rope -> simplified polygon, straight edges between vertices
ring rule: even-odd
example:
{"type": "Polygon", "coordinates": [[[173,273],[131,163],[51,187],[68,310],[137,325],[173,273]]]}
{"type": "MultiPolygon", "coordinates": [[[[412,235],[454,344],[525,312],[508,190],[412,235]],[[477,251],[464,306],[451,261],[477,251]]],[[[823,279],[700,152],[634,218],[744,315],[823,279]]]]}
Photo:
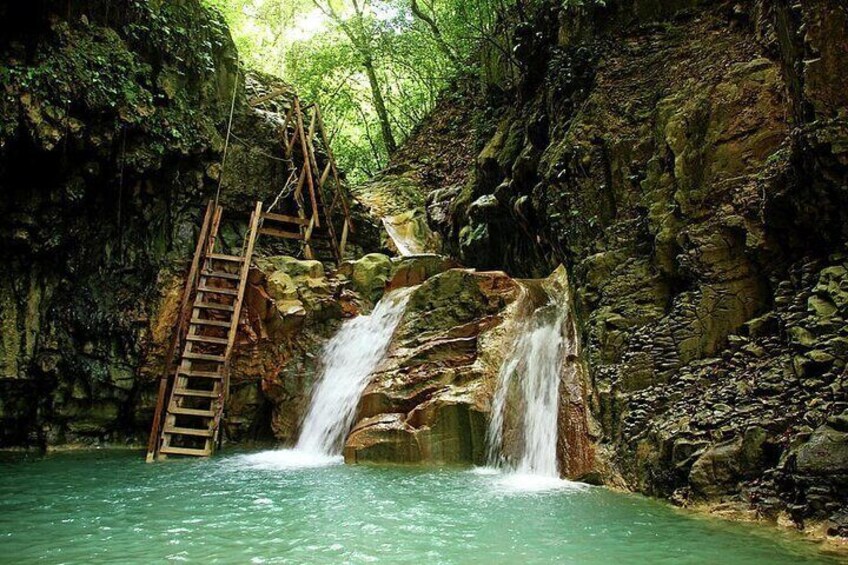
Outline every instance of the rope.
{"type": "Polygon", "coordinates": [[[232,134],[232,126],[239,79],[239,75],[238,71],[239,67],[239,59],[237,54],[236,59],[236,74],[234,83],[233,92],[225,142],[222,158],[221,171],[215,198],[215,206],[217,210],[220,194],[224,179],[225,169],[229,146],[230,138],[232,134]]]}
{"type": "Polygon", "coordinates": [[[294,185],[294,181],[296,177],[295,171],[292,170],[288,179],[281,190],[267,210],[269,212],[275,208],[281,199],[282,197],[291,195],[292,189],[294,185]]]}

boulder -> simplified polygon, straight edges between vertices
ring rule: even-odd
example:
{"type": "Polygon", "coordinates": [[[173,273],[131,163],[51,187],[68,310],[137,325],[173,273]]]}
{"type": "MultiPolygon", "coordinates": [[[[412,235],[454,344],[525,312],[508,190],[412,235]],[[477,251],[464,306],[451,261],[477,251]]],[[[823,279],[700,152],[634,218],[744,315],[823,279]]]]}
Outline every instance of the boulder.
{"type": "Polygon", "coordinates": [[[348,277],[351,281],[354,290],[367,300],[377,303],[385,290],[392,272],[392,261],[388,256],[377,253],[371,253],[355,261],[348,261],[340,267],[339,274],[348,277]]]}

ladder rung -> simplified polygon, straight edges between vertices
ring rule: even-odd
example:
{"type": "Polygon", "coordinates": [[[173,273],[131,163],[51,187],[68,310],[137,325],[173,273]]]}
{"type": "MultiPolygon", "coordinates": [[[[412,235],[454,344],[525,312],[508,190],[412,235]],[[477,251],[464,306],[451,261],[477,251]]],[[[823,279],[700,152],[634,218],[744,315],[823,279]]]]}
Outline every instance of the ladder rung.
{"type": "Polygon", "coordinates": [[[294,239],[301,240],[305,238],[301,233],[291,232],[270,228],[263,228],[259,230],[259,234],[288,239],[294,239]]]}
{"type": "Polygon", "coordinates": [[[164,429],[164,434],[173,434],[194,436],[203,437],[213,437],[213,431],[209,429],[190,428],[170,426],[166,426],[164,429]]]}
{"type": "Polygon", "coordinates": [[[231,325],[231,321],[217,320],[213,320],[198,318],[193,318],[190,322],[190,324],[197,325],[218,327],[225,328],[229,328],[231,325]]]}
{"type": "Polygon", "coordinates": [[[220,345],[224,345],[228,344],[228,338],[223,338],[200,335],[190,335],[186,336],[187,341],[220,345]]]}
{"type": "Polygon", "coordinates": [[[198,287],[198,292],[214,294],[219,294],[233,296],[238,296],[238,290],[236,289],[218,287],[202,286],[198,287]]]}
{"type": "Polygon", "coordinates": [[[222,355],[206,354],[202,353],[188,352],[184,352],[182,356],[185,359],[198,360],[223,363],[225,361],[225,357],[222,355]]]}
{"type": "Polygon", "coordinates": [[[265,213],[261,216],[263,220],[267,220],[274,221],[282,223],[288,223],[305,226],[309,225],[309,220],[299,217],[281,214],[271,213],[265,213]]]}
{"type": "Polygon", "coordinates": [[[217,372],[203,371],[196,371],[188,369],[180,369],[178,373],[186,377],[199,378],[204,378],[217,379],[222,380],[225,376],[217,372]]]}
{"type": "Polygon", "coordinates": [[[201,277],[210,278],[215,278],[229,280],[240,280],[240,274],[236,273],[231,273],[220,271],[209,271],[201,273],[201,277]]]}
{"type": "Polygon", "coordinates": [[[195,409],[173,406],[169,408],[169,413],[178,415],[197,416],[207,418],[211,418],[215,416],[215,412],[210,409],[205,410],[201,409],[195,409]]]}
{"type": "Polygon", "coordinates": [[[220,393],[213,391],[207,391],[190,389],[180,388],[175,388],[173,394],[179,396],[202,398],[218,398],[220,395],[220,393]]]}
{"type": "Polygon", "coordinates": [[[207,256],[209,260],[219,261],[223,261],[241,263],[244,261],[244,258],[239,256],[212,253],[207,256]]]}
{"type": "Polygon", "coordinates": [[[206,309],[211,310],[217,310],[230,312],[234,312],[234,307],[231,305],[222,304],[214,303],[195,303],[194,308],[206,309]]]}
{"type": "Polygon", "coordinates": [[[206,457],[211,455],[211,451],[205,448],[201,449],[196,449],[172,446],[170,446],[161,448],[160,453],[167,454],[206,457]]]}

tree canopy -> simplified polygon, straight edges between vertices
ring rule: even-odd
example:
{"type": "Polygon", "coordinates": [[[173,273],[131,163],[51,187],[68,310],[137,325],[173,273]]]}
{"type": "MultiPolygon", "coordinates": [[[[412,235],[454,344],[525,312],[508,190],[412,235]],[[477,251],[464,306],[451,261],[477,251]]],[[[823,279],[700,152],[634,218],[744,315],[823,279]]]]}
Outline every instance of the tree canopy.
{"type": "Polygon", "coordinates": [[[206,0],[209,5],[220,10],[229,23],[244,62],[249,66],[281,77],[293,85],[303,98],[320,103],[332,135],[332,143],[342,165],[354,181],[369,176],[387,163],[389,157],[433,107],[439,95],[459,73],[464,71],[481,39],[490,34],[498,15],[506,8],[504,0],[206,0]]]}

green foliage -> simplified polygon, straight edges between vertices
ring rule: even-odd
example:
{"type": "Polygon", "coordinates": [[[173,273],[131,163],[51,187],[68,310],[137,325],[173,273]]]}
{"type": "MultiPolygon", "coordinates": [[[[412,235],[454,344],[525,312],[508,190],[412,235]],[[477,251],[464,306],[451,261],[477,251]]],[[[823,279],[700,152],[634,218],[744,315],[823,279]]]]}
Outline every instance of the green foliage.
{"type": "Polygon", "coordinates": [[[377,84],[388,114],[387,119],[394,137],[401,142],[434,106],[440,93],[460,71],[467,71],[465,62],[472,60],[481,39],[493,29],[498,12],[508,4],[494,0],[418,0],[417,5],[435,27],[413,14],[411,0],[205,0],[208,5],[217,9],[229,23],[243,59],[254,68],[285,78],[306,99],[320,103],[328,126],[333,132],[333,146],[342,166],[354,181],[371,175],[389,161],[374,90],[365,68],[366,59],[373,64],[377,84]]]}
{"type": "Polygon", "coordinates": [[[210,140],[218,136],[215,126],[227,110],[218,102],[222,79],[231,75],[217,63],[227,59],[227,50],[231,51],[226,22],[219,15],[188,2],[151,2],[135,0],[129,3],[121,26],[110,28],[83,21],[57,21],[51,28],[52,37],[40,44],[30,60],[9,59],[0,65],[0,144],[24,123],[47,145],[75,134],[75,124],[97,122],[98,135],[90,140],[93,145],[105,148],[127,138],[131,139],[124,164],[131,169],[155,168],[166,153],[177,151],[186,155],[206,150],[210,140]],[[136,133],[148,140],[142,147],[131,143],[136,133]]]}

